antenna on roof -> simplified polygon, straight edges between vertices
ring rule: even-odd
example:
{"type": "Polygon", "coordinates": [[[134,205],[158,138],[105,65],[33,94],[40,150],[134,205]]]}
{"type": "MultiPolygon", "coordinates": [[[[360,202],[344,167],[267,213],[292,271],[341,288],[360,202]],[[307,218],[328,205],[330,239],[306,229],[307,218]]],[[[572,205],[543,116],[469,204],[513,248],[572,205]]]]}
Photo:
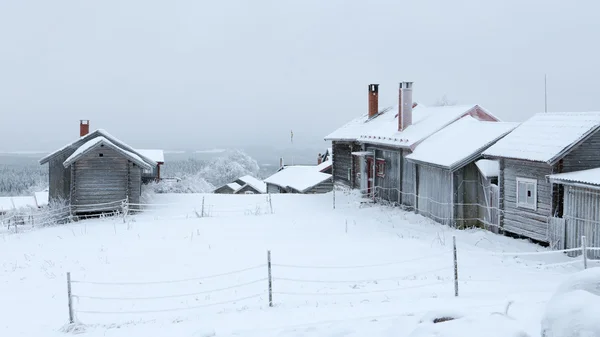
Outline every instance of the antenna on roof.
{"type": "Polygon", "coordinates": [[[545,109],[545,113],[547,113],[547,77],[545,73],[544,78],[544,99],[545,109]]]}

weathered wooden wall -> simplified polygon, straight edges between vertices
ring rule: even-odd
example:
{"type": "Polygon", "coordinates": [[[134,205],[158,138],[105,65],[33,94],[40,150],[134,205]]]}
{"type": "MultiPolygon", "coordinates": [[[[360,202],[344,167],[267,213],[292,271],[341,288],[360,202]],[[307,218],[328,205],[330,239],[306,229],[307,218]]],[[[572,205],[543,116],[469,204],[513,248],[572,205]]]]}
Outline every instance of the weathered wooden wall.
{"type": "Polygon", "coordinates": [[[365,151],[375,151],[375,159],[383,159],[385,162],[385,172],[383,177],[379,177],[375,174],[374,186],[376,186],[376,196],[378,199],[387,201],[395,204],[399,204],[401,197],[401,149],[394,149],[371,146],[367,146],[365,151]]]}
{"type": "Polygon", "coordinates": [[[225,185],[218,188],[213,191],[214,194],[232,194],[233,192],[233,191],[229,186],[225,185]]]}
{"type": "Polygon", "coordinates": [[[334,141],[332,143],[333,161],[332,170],[334,177],[334,182],[348,187],[353,187],[352,184],[351,174],[352,170],[352,143],[344,142],[338,142],[334,141]]]}
{"type": "Polygon", "coordinates": [[[482,204],[485,204],[485,194],[482,186],[480,182],[480,174],[474,162],[473,162],[454,172],[453,177],[454,181],[453,185],[455,194],[454,200],[455,206],[454,216],[455,224],[458,228],[472,227],[480,225],[482,219],[479,212],[482,204]]]}
{"type": "MultiPolygon", "coordinates": [[[[86,205],[95,205],[115,202],[127,198],[133,203],[139,203],[141,183],[141,168],[135,166],[120,154],[112,149],[104,147],[99,147],[89,152],[72,165],[72,177],[73,181],[71,199],[71,204],[77,211],[77,206],[86,205]]],[[[115,209],[119,208],[111,205],[106,207],[93,207],[94,210],[115,209]]],[[[91,210],[91,207],[86,206],[85,210],[91,210]]]]}
{"type": "MultiPolygon", "coordinates": [[[[566,231],[565,232],[566,236],[564,241],[566,249],[572,248],[581,247],[581,237],[586,235],[587,247],[600,247],[600,190],[571,186],[565,186],[564,215],[566,231]]],[[[600,251],[587,252],[589,257],[600,258],[600,251]]]]}
{"type": "Polygon", "coordinates": [[[243,187],[236,192],[236,194],[244,194],[247,192],[251,192],[255,194],[260,194],[262,193],[258,191],[251,186],[249,185],[244,185],[243,187]]]}
{"type": "Polygon", "coordinates": [[[407,206],[407,209],[414,210],[417,202],[417,193],[416,189],[417,185],[417,172],[416,165],[406,160],[406,156],[412,152],[403,149],[401,157],[402,164],[401,165],[401,183],[402,199],[401,201],[402,205],[407,206]]]}
{"type": "Polygon", "coordinates": [[[62,200],[69,201],[71,189],[71,167],[65,168],[62,163],[75,151],[73,150],[68,150],[53,158],[48,162],[49,172],[49,201],[53,202],[62,200]]]}
{"type": "Polygon", "coordinates": [[[548,242],[547,234],[548,226],[548,220],[551,214],[552,200],[552,187],[550,183],[546,181],[546,175],[552,174],[552,168],[549,164],[535,162],[507,159],[503,159],[501,164],[502,172],[501,187],[502,199],[501,203],[502,207],[502,221],[503,229],[508,232],[528,237],[541,242],[548,242]],[[516,181],[516,177],[533,179],[537,179],[537,206],[536,210],[517,207],[516,202],[517,185],[516,181]]]}
{"type": "Polygon", "coordinates": [[[275,194],[276,193],[281,193],[281,190],[279,186],[270,183],[266,183],[267,189],[267,193],[275,194]]]}
{"type": "Polygon", "coordinates": [[[304,192],[306,194],[312,194],[327,193],[332,191],[333,189],[333,180],[329,179],[321,183],[304,192]]]}
{"type": "Polygon", "coordinates": [[[417,169],[419,178],[418,185],[418,198],[417,207],[418,213],[444,225],[452,225],[452,176],[449,170],[445,170],[440,168],[424,165],[417,165],[417,169]]]}
{"type": "Polygon", "coordinates": [[[600,167],[600,132],[597,132],[586,140],[563,158],[563,172],[569,172],[594,168],[600,167]]]}

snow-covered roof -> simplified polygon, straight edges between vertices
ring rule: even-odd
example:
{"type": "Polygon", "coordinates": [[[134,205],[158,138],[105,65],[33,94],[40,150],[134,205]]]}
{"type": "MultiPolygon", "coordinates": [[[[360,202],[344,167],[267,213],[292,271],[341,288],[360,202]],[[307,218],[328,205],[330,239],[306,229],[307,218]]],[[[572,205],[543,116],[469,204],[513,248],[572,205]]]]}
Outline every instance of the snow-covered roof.
{"type": "Polygon", "coordinates": [[[549,175],[548,177],[552,182],[561,183],[579,183],[600,186],[600,168],[596,168],[585,170],[572,172],[555,174],[549,175]]]}
{"type": "Polygon", "coordinates": [[[40,192],[35,192],[34,195],[35,200],[38,207],[41,207],[47,205],[49,201],[49,192],[47,191],[44,191],[40,192]]]}
{"type": "Polygon", "coordinates": [[[73,163],[89,152],[102,145],[110,148],[121,154],[136,164],[145,169],[151,169],[152,166],[146,162],[138,155],[129,151],[123,149],[117,146],[103,136],[99,136],[88,141],[82,145],[70,156],[63,162],[64,167],[68,167],[73,163]]]}
{"type": "Polygon", "coordinates": [[[347,140],[365,142],[375,144],[394,146],[406,148],[411,148],[424,139],[458,119],[467,114],[481,115],[482,114],[486,115],[486,119],[498,121],[498,119],[482,108],[476,105],[443,106],[429,107],[419,104],[413,109],[412,116],[412,124],[402,131],[398,131],[398,106],[393,107],[380,113],[376,116],[369,119],[367,114],[353,120],[325,137],[325,140],[347,140]]]}
{"type": "Polygon", "coordinates": [[[319,172],[315,169],[315,166],[288,166],[264,180],[265,182],[279,186],[283,188],[290,187],[300,192],[304,192],[309,189],[331,178],[331,175],[319,172]]]}
{"type": "Polygon", "coordinates": [[[488,122],[480,121],[470,116],[465,116],[427,138],[411,154],[406,157],[409,161],[419,162],[450,169],[457,169],[480,157],[482,151],[515,128],[517,123],[493,122],[488,122]]]}
{"type": "Polygon", "coordinates": [[[499,165],[499,161],[496,160],[482,159],[475,162],[475,163],[481,174],[486,178],[494,177],[498,177],[499,175],[500,170],[499,165]]]}
{"type": "Polygon", "coordinates": [[[325,161],[315,167],[316,169],[316,171],[321,172],[331,167],[333,162],[331,161],[333,160],[329,160],[325,161]]]}
{"type": "Polygon", "coordinates": [[[247,175],[237,179],[239,180],[250,186],[256,190],[261,193],[266,193],[267,189],[266,187],[266,183],[256,178],[249,175],[247,175]]]}
{"type": "Polygon", "coordinates": [[[553,164],[565,155],[580,141],[597,131],[600,127],[600,112],[563,112],[561,113],[539,113],[524,122],[508,135],[484,152],[484,156],[503,158],[508,158],[549,163],[553,164]]]}
{"type": "Polygon", "coordinates": [[[73,142],[68,144],[57,150],[40,159],[39,163],[44,164],[48,162],[53,158],[57,156],[64,151],[70,148],[75,149],[79,147],[87,142],[92,139],[101,136],[105,138],[115,145],[123,149],[124,150],[135,154],[142,158],[142,160],[153,166],[157,165],[155,161],[144,156],[140,154],[136,150],[120,140],[113,136],[104,129],[98,129],[80,138],[73,142]]]}
{"type": "Polygon", "coordinates": [[[158,163],[164,163],[164,154],[163,150],[153,149],[137,149],[137,153],[141,155],[158,163]]]}
{"type": "Polygon", "coordinates": [[[226,184],[226,186],[227,186],[235,192],[236,191],[242,187],[242,186],[237,183],[233,182],[231,183],[226,184]]]}

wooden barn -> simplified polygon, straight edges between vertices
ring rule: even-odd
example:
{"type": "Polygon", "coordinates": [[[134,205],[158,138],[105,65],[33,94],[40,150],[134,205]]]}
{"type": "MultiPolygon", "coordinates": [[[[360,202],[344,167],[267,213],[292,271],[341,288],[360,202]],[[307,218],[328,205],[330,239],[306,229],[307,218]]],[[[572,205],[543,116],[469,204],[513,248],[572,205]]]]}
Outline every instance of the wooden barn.
{"type": "Polygon", "coordinates": [[[264,180],[267,188],[267,193],[294,193],[311,194],[332,192],[333,187],[332,176],[318,171],[316,166],[285,166],[276,173],[264,180]]]}
{"type": "Polygon", "coordinates": [[[584,170],[600,167],[600,112],[583,112],[579,113],[539,113],[521,124],[513,131],[484,152],[485,157],[499,160],[500,168],[499,178],[500,200],[499,206],[501,227],[505,232],[532,239],[539,242],[554,245],[556,240],[560,240],[562,236],[557,229],[561,224],[565,209],[565,186],[561,184],[554,184],[547,180],[545,176],[584,170]]]}
{"type": "Polygon", "coordinates": [[[414,152],[406,156],[407,160],[415,165],[416,183],[415,207],[416,212],[430,218],[439,223],[461,228],[480,226],[486,224],[486,217],[482,210],[486,209],[486,194],[482,184],[482,177],[475,163],[481,156],[482,152],[511,131],[516,127],[517,123],[489,122],[480,121],[470,116],[466,116],[430,136],[418,145],[414,152]]]}
{"type": "Polygon", "coordinates": [[[48,155],[40,160],[40,164],[49,164],[49,201],[67,201],[72,206],[72,212],[76,214],[101,212],[116,210],[121,207],[120,201],[127,199],[132,203],[139,203],[141,194],[142,176],[144,170],[154,170],[158,163],[142,155],[138,151],[114,137],[104,130],[100,129],[89,133],[89,121],[81,121],[79,139],[48,155]]]}
{"type": "MultiPolygon", "coordinates": [[[[562,216],[562,221],[554,221],[558,227],[555,230],[555,241],[553,246],[557,249],[567,249],[581,247],[581,237],[585,235],[588,247],[600,247],[600,168],[593,169],[563,173],[554,174],[548,176],[550,183],[561,186],[564,190],[562,197],[564,208],[562,216]]],[[[587,252],[591,258],[600,258],[600,251],[587,252]]]]}
{"type": "Polygon", "coordinates": [[[368,113],[349,122],[326,137],[325,140],[332,141],[333,160],[332,173],[335,184],[361,190],[370,196],[396,204],[402,204],[405,208],[414,210],[416,205],[417,187],[417,173],[416,164],[406,159],[425,139],[463,117],[469,116],[479,121],[495,122],[500,120],[479,106],[474,105],[427,107],[413,102],[412,97],[413,82],[401,82],[397,106],[381,109],[378,108],[379,87],[376,83],[368,86],[368,113]]]}

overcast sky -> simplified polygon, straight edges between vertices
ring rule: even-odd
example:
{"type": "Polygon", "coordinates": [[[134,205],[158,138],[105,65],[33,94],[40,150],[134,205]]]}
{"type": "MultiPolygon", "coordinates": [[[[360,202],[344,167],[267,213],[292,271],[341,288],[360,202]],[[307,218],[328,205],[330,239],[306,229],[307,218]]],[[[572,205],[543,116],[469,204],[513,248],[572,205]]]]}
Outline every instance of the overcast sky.
{"type": "Polygon", "coordinates": [[[389,1],[367,0],[240,0],[232,1],[168,0],[110,0],[94,1],[0,0],[0,151],[27,150],[53,150],[78,137],[79,119],[91,119],[91,129],[102,128],[134,146],[197,149],[290,143],[290,129],[294,130],[296,146],[318,144],[327,133],[367,110],[367,84],[380,83],[380,107],[397,102],[398,81],[414,81],[414,100],[430,105],[444,95],[460,103],[478,103],[507,121],[520,121],[544,109],[544,73],[548,76],[549,111],[575,111],[600,110],[599,92],[600,54],[598,45],[600,4],[596,1],[438,0],[389,1]]]}

